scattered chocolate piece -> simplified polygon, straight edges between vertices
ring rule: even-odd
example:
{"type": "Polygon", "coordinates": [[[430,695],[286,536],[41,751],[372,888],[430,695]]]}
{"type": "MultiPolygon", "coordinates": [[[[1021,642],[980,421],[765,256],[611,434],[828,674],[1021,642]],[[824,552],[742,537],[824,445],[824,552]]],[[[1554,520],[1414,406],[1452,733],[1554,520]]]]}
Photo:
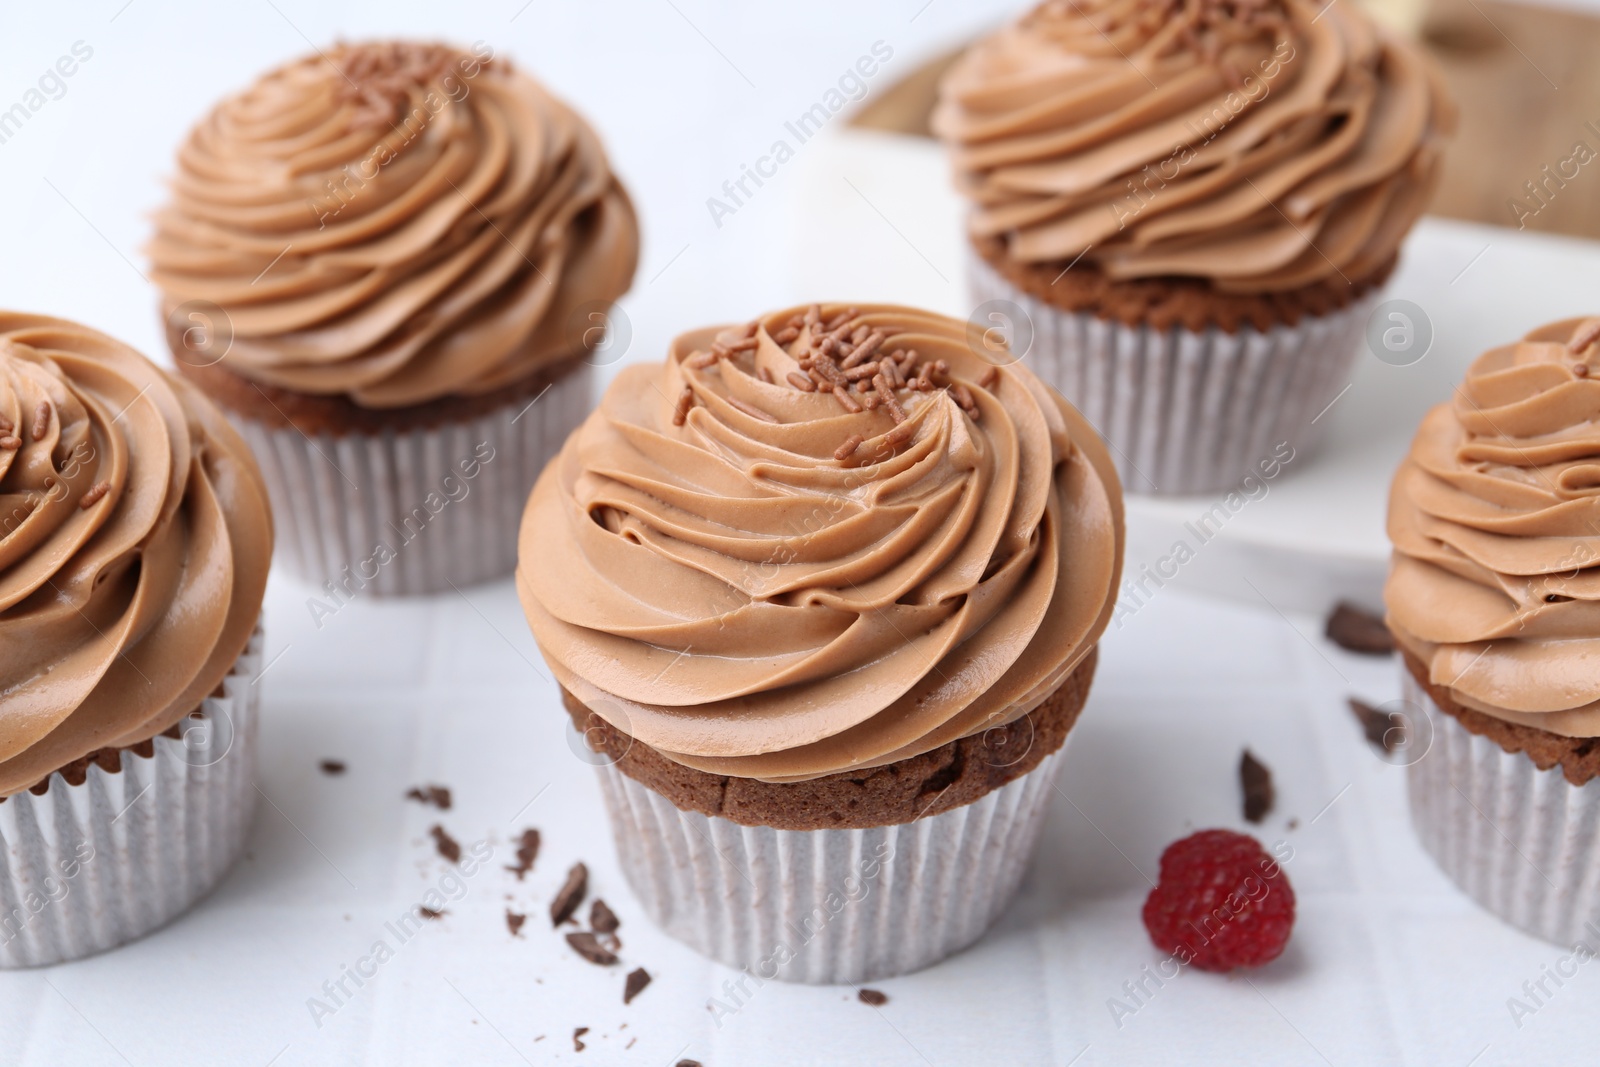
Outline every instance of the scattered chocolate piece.
{"type": "Polygon", "coordinates": [[[1382,619],[1348,602],[1341,601],[1327,619],[1324,636],[1347,651],[1371,655],[1388,655],[1396,650],[1393,637],[1382,619]]]}
{"type": "Polygon", "coordinates": [[[33,440],[38,441],[43,440],[48,433],[51,422],[53,410],[48,399],[41,399],[35,411],[32,433],[33,440]]]}
{"type": "Polygon", "coordinates": [[[86,510],[101,500],[110,491],[110,483],[106,481],[101,481],[92,486],[88,491],[83,494],[79,501],[79,508],[86,510]]]}
{"type": "Polygon", "coordinates": [[[1403,741],[1403,736],[1392,728],[1396,725],[1390,715],[1356,698],[1352,697],[1347,699],[1351,710],[1362,726],[1368,741],[1385,752],[1392,753],[1403,741]]]}
{"type": "Polygon", "coordinates": [[[629,973],[626,977],[623,997],[625,1005],[630,1003],[632,999],[645,989],[651,982],[651,976],[644,968],[640,967],[629,973]]]}
{"type": "Polygon", "coordinates": [[[596,898],[591,905],[590,914],[590,926],[597,933],[608,934],[613,933],[620,927],[620,921],[612,910],[602,899],[596,898]]]}
{"type": "Polygon", "coordinates": [[[1239,776],[1243,794],[1243,816],[1250,823],[1260,823],[1272,809],[1276,797],[1270,770],[1246,748],[1242,754],[1239,766],[1239,776]]]}
{"type": "Polygon", "coordinates": [[[1299,828],[1300,822],[1298,818],[1291,818],[1288,822],[1287,829],[1291,831],[1297,830],[1299,828]]]}
{"type": "Polygon", "coordinates": [[[461,845],[439,824],[436,824],[429,829],[429,834],[433,837],[439,855],[444,858],[452,864],[459,863],[462,853],[461,845]]]}
{"type": "Polygon", "coordinates": [[[685,385],[676,403],[672,421],[674,426],[683,426],[686,422],[687,416],[694,402],[694,392],[691,386],[685,385]]]}
{"type": "Polygon", "coordinates": [[[1580,353],[1600,338],[1600,319],[1589,323],[1575,334],[1568,342],[1568,350],[1574,354],[1580,353]]]}
{"type": "Polygon", "coordinates": [[[889,997],[881,991],[868,988],[860,988],[858,992],[858,999],[863,1003],[875,1007],[880,1007],[888,1003],[889,997]]]}
{"type": "Polygon", "coordinates": [[[444,910],[437,910],[422,906],[418,906],[418,912],[424,918],[430,920],[437,920],[449,913],[444,910]]]}
{"type": "Polygon", "coordinates": [[[514,936],[520,936],[520,930],[526,921],[527,915],[514,912],[508,908],[506,911],[506,922],[510,933],[514,936]]]}
{"type": "Polygon", "coordinates": [[[587,931],[580,931],[566,934],[566,939],[570,946],[588,961],[598,965],[607,966],[618,962],[618,956],[600,944],[595,934],[587,931]]]}
{"type": "Polygon", "coordinates": [[[850,457],[864,441],[864,437],[859,434],[852,434],[835,450],[834,455],[836,460],[842,461],[850,457]]]}
{"type": "Polygon", "coordinates": [[[504,868],[514,873],[520,882],[531,869],[535,862],[541,843],[540,833],[537,829],[527,828],[522,832],[517,849],[517,864],[504,868]]]}
{"type": "Polygon", "coordinates": [[[674,1067],[703,1067],[703,1065],[698,1061],[686,1059],[680,1059],[674,1067]]]}
{"type": "Polygon", "coordinates": [[[734,396],[730,395],[724,398],[730,405],[745,414],[760,421],[776,424],[779,420],[767,412],[734,396]]]}
{"type": "Polygon", "coordinates": [[[452,800],[451,791],[445,787],[434,785],[413,788],[407,792],[405,799],[414,800],[425,805],[433,805],[444,811],[450,810],[452,806],[452,800]]]}
{"type": "Polygon", "coordinates": [[[342,775],[346,772],[347,766],[343,761],[330,759],[320,762],[319,767],[323,774],[330,776],[338,776],[342,775]]]}
{"type": "Polygon", "coordinates": [[[590,1027],[576,1027],[573,1034],[573,1039],[575,1051],[580,1052],[584,1051],[586,1047],[581,1039],[583,1035],[589,1032],[590,1027]]]}
{"type": "Polygon", "coordinates": [[[8,436],[0,436],[0,450],[13,451],[20,449],[22,444],[21,440],[14,436],[6,435],[8,436]]]}
{"type": "Polygon", "coordinates": [[[552,901],[550,908],[552,927],[557,927],[573,915],[586,895],[588,874],[586,866],[580,862],[572,867],[563,886],[552,901]]]}
{"type": "Polygon", "coordinates": [[[786,379],[790,384],[803,391],[808,392],[815,392],[817,387],[815,382],[809,377],[796,372],[789,372],[786,379]]]}
{"type": "Polygon", "coordinates": [[[1000,373],[998,367],[990,366],[978,380],[979,387],[986,390],[992,390],[994,386],[998,383],[1000,373]]]}

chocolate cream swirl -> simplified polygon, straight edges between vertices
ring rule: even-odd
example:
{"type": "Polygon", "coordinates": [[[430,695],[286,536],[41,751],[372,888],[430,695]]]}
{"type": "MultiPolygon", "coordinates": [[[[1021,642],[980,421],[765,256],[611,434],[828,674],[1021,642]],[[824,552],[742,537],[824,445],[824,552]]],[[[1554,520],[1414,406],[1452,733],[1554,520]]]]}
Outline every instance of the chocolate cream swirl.
{"type": "Polygon", "coordinates": [[[1395,552],[1385,592],[1389,623],[1399,642],[1427,666],[1431,682],[1447,689],[1459,703],[1502,719],[1567,736],[1600,738],[1600,344],[1600,316],[1559,322],[1535,330],[1520,342],[1492,349],[1474,361],[1453,400],[1428,412],[1392,485],[1388,525],[1395,552]]]}
{"type": "Polygon", "coordinates": [[[600,716],[675,761],[711,773],[786,782],[887,764],[1018,718],[1047,698],[1090,652],[1110,617],[1124,548],[1120,487],[1103,445],[1081,416],[1021,365],[993,367],[966,323],[906,307],[826,307],[777,311],[742,327],[694,330],[675,339],[665,364],[629,365],[538,481],[524,516],[517,585],[534,634],[558,681],[600,716]]]}
{"type": "Polygon", "coordinates": [[[1294,289],[1322,281],[1357,282],[1386,266],[1423,209],[1435,184],[1443,138],[1454,126],[1454,113],[1435,71],[1416,50],[1373,24],[1355,5],[1276,0],[1050,0],[970,49],[944,78],[933,128],[951,146],[958,187],[971,200],[970,232],[1003,239],[1012,259],[1029,263],[1082,261],[1116,280],[1176,275],[1209,280],[1221,292],[1257,293],[1294,289]]]}
{"type": "Polygon", "coordinates": [[[134,745],[161,733],[198,708],[232,668],[258,621],[274,538],[266,492],[250,450],[207,399],[127,346],[89,328],[46,317],[0,312],[0,797],[19,792],[94,750],[134,745]]]}
{"type": "Polygon", "coordinates": [[[636,265],[639,233],[630,200],[612,173],[599,139],[583,119],[506,61],[439,45],[380,43],[344,46],[277,68],[202,119],[181,149],[170,204],[159,213],[149,257],[174,334],[188,326],[189,301],[220,306],[233,335],[225,366],[252,380],[302,393],[345,396],[366,408],[395,408],[452,396],[485,394],[583,353],[588,309],[605,307],[627,289],[636,265]]]}

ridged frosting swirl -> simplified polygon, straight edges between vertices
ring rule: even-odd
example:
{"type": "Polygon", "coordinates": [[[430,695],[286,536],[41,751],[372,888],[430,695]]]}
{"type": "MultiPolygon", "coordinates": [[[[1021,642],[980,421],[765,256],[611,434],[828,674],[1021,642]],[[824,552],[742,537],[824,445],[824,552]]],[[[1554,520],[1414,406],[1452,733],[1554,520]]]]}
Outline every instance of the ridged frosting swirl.
{"type": "Polygon", "coordinates": [[[218,106],[195,127],[179,154],[170,204],[158,214],[149,254],[173,332],[187,327],[182,305],[201,300],[221,308],[233,335],[224,365],[246,378],[302,393],[346,396],[366,408],[392,408],[493,391],[583,352],[587,307],[608,305],[628,288],[636,265],[639,235],[633,210],[594,132],[583,119],[506,61],[438,45],[393,42],[344,46],[282,66],[218,106]]]}
{"type": "Polygon", "coordinates": [[[1019,717],[1049,697],[1091,650],[1110,617],[1124,547],[1120,487],[1100,439],[1080,416],[1022,365],[994,367],[964,322],[899,306],[834,306],[777,310],[741,327],[694,330],[674,340],[665,363],[628,366],[541,477],[525,511],[517,585],[536,638],[558,681],[600,716],[674,760],[703,772],[792,782],[901,760],[1019,717]]]}
{"type": "Polygon", "coordinates": [[[1356,283],[1388,263],[1431,195],[1444,136],[1454,127],[1454,112],[1433,69],[1415,49],[1375,26],[1355,5],[1288,0],[1050,0],[970,49],[944,78],[933,127],[951,146],[958,185],[971,202],[970,228],[975,236],[1003,238],[1010,258],[1027,263],[1083,261],[1117,280],[1170,276],[1205,278],[1221,291],[1259,293],[1297,288],[1325,280],[1356,283]]]}
{"type": "Polygon", "coordinates": [[[1392,485],[1388,525],[1395,552],[1385,594],[1391,628],[1402,645],[1427,666],[1430,679],[1467,708],[1565,736],[1600,737],[1600,343],[1600,316],[1545,325],[1518,342],[1489,350],[1471,365],[1452,402],[1429,411],[1392,485]]]}
{"type": "Polygon", "coordinates": [[[274,538],[265,489],[250,450],[207,399],[121,342],[90,329],[52,318],[0,311],[0,796],[9,796],[99,748],[131,746],[164,731],[195,710],[226,676],[248,641],[260,611],[274,538]]]}

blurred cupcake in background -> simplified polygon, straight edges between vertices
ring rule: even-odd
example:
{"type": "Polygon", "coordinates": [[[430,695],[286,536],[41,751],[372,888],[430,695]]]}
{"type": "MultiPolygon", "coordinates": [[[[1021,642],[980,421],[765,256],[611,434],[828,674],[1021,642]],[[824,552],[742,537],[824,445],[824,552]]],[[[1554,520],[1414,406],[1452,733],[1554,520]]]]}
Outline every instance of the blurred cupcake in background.
{"type": "Polygon", "coordinates": [[[1405,656],[1408,697],[1430,712],[1432,748],[1407,771],[1412,817],[1419,839],[1448,875],[1490,912],[1528,932],[1565,947],[1591,938],[1600,920],[1600,637],[1600,316],[1548,325],[1476,359],[1451,402],[1429,411],[1392,485],[1388,526],[1395,553],[1385,592],[1389,624],[1405,656]]]}
{"type": "Polygon", "coordinates": [[[593,347],[606,343],[613,302],[628,288],[636,265],[639,238],[634,213],[595,133],[581,117],[480,42],[469,52],[444,45],[400,41],[339,46],[274,70],[200,120],[179,152],[170,201],[159,213],[149,251],[178,368],[230,413],[258,454],[282,524],[286,563],[302,578],[352,593],[424,594],[507,575],[514,567],[519,502],[591,402],[593,347]]]}
{"type": "Polygon", "coordinates": [[[247,445],[199,391],[108,336],[62,320],[0,311],[0,967],[40,966],[107,950],[163,926],[212,889],[242,852],[254,808],[256,714],[261,651],[259,619],[273,543],[267,492],[247,445]]]}
{"type": "Polygon", "coordinates": [[[1281,442],[1301,449],[1314,441],[1314,419],[1345,385],[1367,316],[1394,267],[1400,242],[1427,205],[1454,113],[1433,70],[1416,49],[1375,25],[1358,5],[1282,0],[1050,0],[971,48],[943,78],[933,126],[950,148],[958,186],[971,203],[969,283],[981,319],[1018,307],[1031,320],[1032,344],[1023,356],[1106,436],[1130,491],[1181,493],[1231,488],[1281,442]]]}
{"type": "Polygon", "coordinates": [[[775,311],[740,327],[693,330],[674,341],[665,363],[627,366],[534,488],[524,520],[517,586],[536,639],[561,686],[575,727],[594,749],[624,871],[651,917],[705,955],[764,978],[848,983],[917,970],[974,942],[1012,899],[1033,850],[1070,731],[1083,709],[1119,579],[1124,543],[1120,487],[1103,445],[1083,419],[1023,366],[997,368],[981,359],[967,323],[904,307],[826,305],[775,311]]]}

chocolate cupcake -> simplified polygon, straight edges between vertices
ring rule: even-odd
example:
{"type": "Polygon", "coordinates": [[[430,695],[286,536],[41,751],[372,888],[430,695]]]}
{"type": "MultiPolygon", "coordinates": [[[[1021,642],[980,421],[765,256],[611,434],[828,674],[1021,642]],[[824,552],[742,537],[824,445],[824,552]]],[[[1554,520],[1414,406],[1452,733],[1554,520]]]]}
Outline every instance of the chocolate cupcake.
{"type": "Polygon", "coordinates": [[[766,978],[849,983],[922,968],[975,941],[1011,900],[1032,851],[1071,728],[1083,708],[1120,574],[1123,544],[1120,486],[1102,443],[1081,417],[1025,368],[985,363],[966,323],[903,307],[827,305],[773,312],[743,326],[692,331],[676,339],[664,364],[628,366],[537,483],[524,517],[517,585],[537,641],[563,691],[572,721],[594,750],[625,873],[647,910],[666,930],[711,957],[766,978]]]}
{"type": "Polygon", "coordinates": [[[274,537],[266,490],[249,448],[200,392],[110,337],[60,319],[0,312],[0,968],[51,964],[112,948],[164,925],[210,891],[242,851],[253,812],[261,607],[274,537]]]}
{"type": "Polygon", "coordinates": [[[1322,5],[1299,0],[1050,0],[969,50],[943,79],[933,126],[950,147],[959,188],[970,201],[970,289],[984,324],[1024,315],[1031,330],[1030,366],[1067,396],[1111,442],[1122,476],[1133,491],[1179,493],[1230,488],[1278,445],[1312,445],[1319,414],[1347,383],[1358,340],[1403,238],[1429,201],[1453,111],[1431,66],[1414,48],[1375,25],[1356,5],[1322,5]]]}
{"type": "Polygon", "coordinates": [[[627,289],[637,264],[636,216],[593,130],[575,112],[480,43],[470,53],[434,43],[390,42],[340,46],[274,70],[203,118],[180,151],[171,202],[158,214],[150,254],[178,367],[227,411],[258,453],[283,528],[286,562],[297,576],[343,591],[406,594],[434,592],[507,575],[515,567],[517,510],[541,468],[590,408],[594,346],[620,343],[607,335],[612,303],[627,289]]]}
{"type": "Polygon", "coordinates": [[[1567,947],[1590,936],[1600,915],[1600,696],[1600,343],[1600,316],[1542,326],[1520,342],[1492,349],[1474,362],[1452,401],[1428,413],[1392,486],[1388,526],[1395,553],[1385,592],[1389,624],[1404,654],[1408,697],[1429,714],[1432,748],[1407,771],[1413,823],[1424,846],[1451,878],[1490,912],[1528,932],[1567,947]]]}

